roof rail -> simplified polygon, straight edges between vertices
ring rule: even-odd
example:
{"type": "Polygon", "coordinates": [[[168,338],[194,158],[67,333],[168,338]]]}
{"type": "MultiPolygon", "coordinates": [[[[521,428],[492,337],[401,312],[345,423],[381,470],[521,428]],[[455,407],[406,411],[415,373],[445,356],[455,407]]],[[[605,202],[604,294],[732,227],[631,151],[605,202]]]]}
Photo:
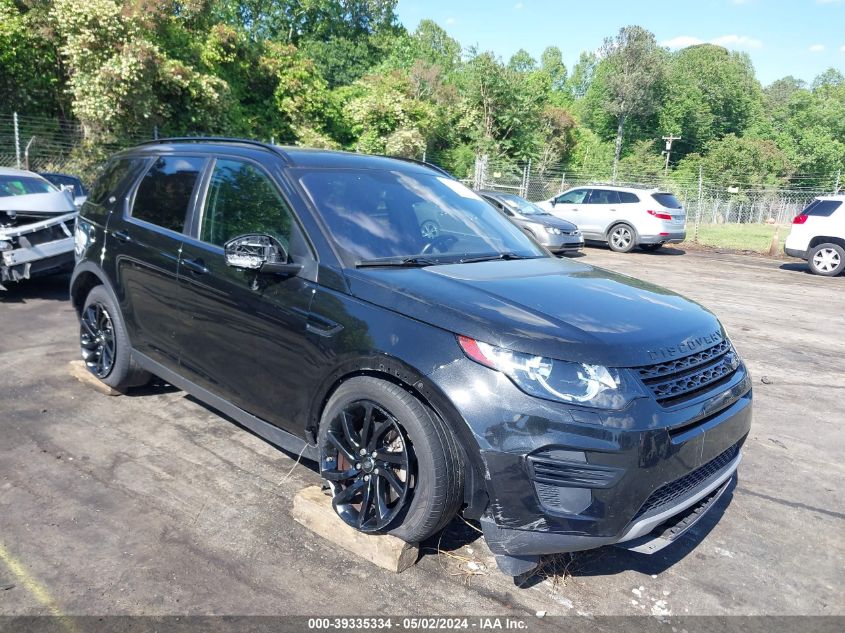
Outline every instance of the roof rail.
{"type": "Polygon", "coordinates": [[[430,168],[454,180],[457,180],[454,175],[443,168],[428,162],[416,159],[404,157],[381,155],[383,157],[406,162],[412,163],[430,168]]]}
{"type": "Polygon", "coordinates": [[[188,136],[184,137],[164,137],[141,142],[136,145],[140,146],[158,144],[172,142],[177,142],[184,143],[188,142],[201,143],[236,143],[254,145],[271,151],[279,156],[288,162],[290,162],[289,156],[277,146],[272,144],[260,141],[248,139],[232,137],[200,136],[188,136]]]}

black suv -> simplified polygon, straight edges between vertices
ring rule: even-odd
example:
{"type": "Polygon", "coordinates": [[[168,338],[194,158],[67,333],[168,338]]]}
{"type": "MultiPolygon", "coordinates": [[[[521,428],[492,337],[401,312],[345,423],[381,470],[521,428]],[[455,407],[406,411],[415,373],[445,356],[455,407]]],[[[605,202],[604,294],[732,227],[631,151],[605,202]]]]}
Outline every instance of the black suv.
{"type": "Polygon", "coordinates": [[[81,352],[91,372],[118,391],[146,383],[152,374],[186,391],[280,447],[318,461],[338,515],[363,532],[389,532],[411,542],[428,538],[459,513],[478,520],[502,570],[514,575],[531,570],[540,554],[587,549],[613,543],[652,552],[682,533],[732,482],[751,421],[751,380],[719,321],[701,306],[661,288],[549,254],[466,186],[436,168],[411,161],[224,139],[170,139],[124,151],[111,158],[82,209],[76,229],[77,262],[71,283],[72,301],[79,315],[81,352]],[[420,223],[434,208],[444,221],[438,235],[426,237],[420,223]]]}

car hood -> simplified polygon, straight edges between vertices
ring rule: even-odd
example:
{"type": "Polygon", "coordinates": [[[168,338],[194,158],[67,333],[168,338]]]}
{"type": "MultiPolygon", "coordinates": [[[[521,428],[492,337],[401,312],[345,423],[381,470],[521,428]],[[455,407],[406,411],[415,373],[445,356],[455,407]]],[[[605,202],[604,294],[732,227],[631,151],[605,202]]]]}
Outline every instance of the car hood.
{"type": "Polygon", "coordinates": [[[39,215],[62,214],[76,210],[71,195],[64,191],[54,191],[56,192],[38,193],[0,197],[0,211],[20,213],[26,215],[39,215]]]}
{"type": "Polygon", "coordinates": [[[726,336],[716,317],[699,305],[671,291],[622,275],[568,260],[541,258],[529,260],[503,261],[431,266],[422,268],[361,269],[346,271],[351,293],[361,299],[449,331],[506,348],[554,358],[619,367],[646,365],[682,356],[717,342],[726,336]]]}
{"type": "Polygon", "coordinates": [[[572,231],[577,229],[577,226],[573,223],[556,217],[550,214],[542,215],[525,215],[519,214],[515,216],[517,220],[524,222],[528,222],[556,228],[567,231],[572,231]]]}

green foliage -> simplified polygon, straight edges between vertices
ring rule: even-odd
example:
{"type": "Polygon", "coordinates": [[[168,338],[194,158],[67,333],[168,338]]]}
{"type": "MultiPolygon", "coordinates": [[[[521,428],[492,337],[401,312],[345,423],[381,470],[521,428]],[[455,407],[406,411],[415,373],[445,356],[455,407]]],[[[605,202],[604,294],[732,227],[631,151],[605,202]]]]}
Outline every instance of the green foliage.
{"type": "Polygon", "coordinates": [[[845,78],[840,70],[830,68],[809,85],[789,76],[761,89],[748,56],[707,44],[672,52],[659,48],[652,34],[639,26],[624,27],[596,53],[583,52],[570,72],[558,47],[548,46],[536,60],[520,49],[506,63],[489,52],[465,49],[437,23],[424,19],[410,34],[396,21],[396,0],[196,0],[156,3],[115,0],[57,0],[53,2],[0,0],[0,114],[14,110],[46,117],[37,134],[55,134],[67,120],[81,123],[85,140],[72,159],[80,168],[102,159],[110,148],[159,131],[164,134],[220,133],[315,146],[434,159],[460,177],[470,176],[479,153],[508,165],[529,159],[540,172],[560,167],[610,179],[616,166],[622,178],[654,180],[662,176],[661,136],[671,133],[683,137],[673,147],[672,177],[688,182],[697,178],[700,166],[710,183],[763,186],[785,182],[794,174],[802,185],[831,189],[837,171],[845,169],[845,78]]]}
{"type": "Polygon", "coordinates": [[[722,48],[708,43],[683,49],[670,57],[665,85],[664,107],[660,111],[659,122],[660,130],[667,134],[682,135],[682,141],[676,146],[675,155],[678,159],[691,152],[699,152],[711,141],[731,133],[740,135],[761,115],[762,95],[748,56],[742,53],[730,52],[722,48]]]}

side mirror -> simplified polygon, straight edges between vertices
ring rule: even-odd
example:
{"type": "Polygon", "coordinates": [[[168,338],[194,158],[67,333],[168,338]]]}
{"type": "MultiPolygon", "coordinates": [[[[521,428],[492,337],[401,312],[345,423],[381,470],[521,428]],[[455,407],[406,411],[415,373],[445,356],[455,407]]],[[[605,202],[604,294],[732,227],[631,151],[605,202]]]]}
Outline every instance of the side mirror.
{"type": "Polygon", "coordinates": [[[301,271],[302,265],[289,262],[289,256],[284,246],[275,239],[267,235],[261,234],[247,234],[232,239],[224,245],[224,256],[226,264],[233,267],[269,274],[274,274],[287,277],[296,275],[301,271]]]}
{"type": "Polygon", "coordinates": [[[553,198],[550,203],[553,208],[555,207],[557,203],[557,199],[555,198],[553,198]]]}

